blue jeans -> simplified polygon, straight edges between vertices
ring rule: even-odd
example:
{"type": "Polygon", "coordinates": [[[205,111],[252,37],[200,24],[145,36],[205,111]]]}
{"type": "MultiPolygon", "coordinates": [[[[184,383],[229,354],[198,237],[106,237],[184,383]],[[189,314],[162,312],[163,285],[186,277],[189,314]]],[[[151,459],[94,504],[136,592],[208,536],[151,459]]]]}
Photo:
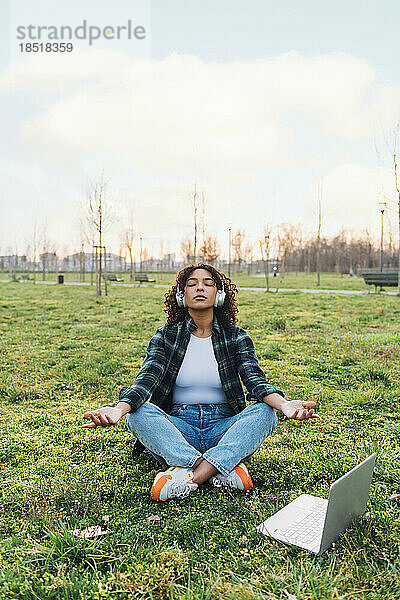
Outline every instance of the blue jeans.
{"type": "Polygon", "coordinates": [[[255,402],[249,405],[238,414],[234,414],[231,408],[225,405],[211,404],[185,404],[174,406],[170,415],[154,404],[147,401],[136,411],[127,414],[125,423],[128,428],[158,461],[168,466],[192,467],[199,457],[203,457],[224,475],[228,475],[240,462],[251,457],[260,446],[266,437],[274,431],[277,425],[276,411],[264,402],[255,402]]]}

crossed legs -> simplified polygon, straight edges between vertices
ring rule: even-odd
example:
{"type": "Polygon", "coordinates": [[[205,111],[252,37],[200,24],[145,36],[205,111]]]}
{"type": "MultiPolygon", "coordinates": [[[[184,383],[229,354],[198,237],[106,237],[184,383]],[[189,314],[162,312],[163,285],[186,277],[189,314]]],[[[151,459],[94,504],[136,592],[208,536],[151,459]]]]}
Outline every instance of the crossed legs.
{"type": "Polygon", "coordinates": [[[272,433],[276,426],[277,422],[275,411],[268,405],[262,402],[253,403],[236,415],[220,419],[216,422],[211,435],[211,446],[204,452],[199,451],[198,429],[187,420],[168,414],[152,403],[146,402],[135,412],[126,414],[126,426],[134,434],[156,459],[170,466],[181,466],[193,469],[193,482],[201,484],[220,471],[223,475],[228,475],[236,465],[253,454],[268,435],[272,433]]]}

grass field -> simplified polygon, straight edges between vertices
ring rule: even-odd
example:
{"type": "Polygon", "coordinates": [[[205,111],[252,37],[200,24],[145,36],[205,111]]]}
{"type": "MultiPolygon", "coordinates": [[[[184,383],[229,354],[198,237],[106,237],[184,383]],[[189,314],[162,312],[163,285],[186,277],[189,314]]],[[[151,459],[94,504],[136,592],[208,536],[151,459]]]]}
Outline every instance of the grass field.
{"type": "MultiPolygon", "coordinates": [[[[270,289],[275,290],[276,288],[299,289],[317,289],[316,283],[317,279],[316,273],[286,272],[282,278],[279,274],[277,277],[270,276],[269,281],[270,289]]],[[[354,290],[367,291],[368,289],[362,277],[336,274],[334,273],[321,273],[320,278],[320,289],[339,290],[354,290]]],[[[261,273],[248,275],[246,272],[240,273],[232,273],[232,278],[238,286],[266,288],[265,276],[261,273]]],[[[171,285],[175,280],[175,272],[149,272],[149,279],[155,279],[155,284],[162,284],[171,285]]],[[[63,274],[66,282],[79,281],[80,273],[68,272],[63,274]]],[[[129,273],[118,273],[118,277],[122,278],[125,283],[130,283],[129,273]]],[[[56,273],[46,273],[46,281],[56,281],[56,273]]],[[[4,272],[0,274],[0,280],[6,280],[10,277],[8,272],[4,272]]],[[[43,278],[41,272],[36,272],[36,281],[40,282],[43,278]]],[[[85,282],[89,284],[91,280],[90,273],[85,273],[85,282]]],[[[392,291],[396,288],[386,288],[387,291],[392,291]]],[[[112,286],[119,285],[114,283],[112,286]]]]}
{"type": "Polygon", "coordinates": [[[248,464],[256,487],[247,495],[232,491],[215,493],[206,485],[186,500],[154,503],[148,492],[159,467],[147,451],[133,460],[131,436],[122,424],[106,429],[81,429],[83,411],[105,404],[115,404],[120,386],[130,383],[140,367],[149,338],[165,321],[162,305],[165,288],[114,288],[108,297],[97,298],[92,288],[0,283],[0,529],[0,598],[49,599],[204,599],[218,598],[299,600],[400,598],[400,500],[390,500],[390,495],[400,493],[399,457],[400,445],[400,299],[394,296],[344,296],[240,291],[239,298],[239,323],[254,339],[260,364],[271,382],[284,390],[288,399],[316,399],[320,419],[312,422],[282,421],[248,464]],[[367,512],[321,558],[258,535],[255,526],[302,492],[326,496],[331,482],[375,450],[379,452],[367,512]],[[90,542],[73,537],[67,531],[107,521],[113,533],[90,542]]]}

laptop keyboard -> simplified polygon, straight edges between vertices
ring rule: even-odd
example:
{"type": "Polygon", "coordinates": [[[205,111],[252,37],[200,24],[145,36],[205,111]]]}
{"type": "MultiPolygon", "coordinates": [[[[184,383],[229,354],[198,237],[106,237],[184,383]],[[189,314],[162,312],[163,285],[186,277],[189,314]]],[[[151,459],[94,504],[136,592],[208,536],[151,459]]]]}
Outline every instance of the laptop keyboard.
{"type": "Polygon", "coordinates": [[[295,539],[297,543],[311,544],[316,541],[321,535],[326,513],[326,504],[318,504],[313,507],[312,511],[299,521],[291,524],[290,526],[285,529],[280,529],[279,533],[288,538],[290,537],[292,542],[295,539]]]}

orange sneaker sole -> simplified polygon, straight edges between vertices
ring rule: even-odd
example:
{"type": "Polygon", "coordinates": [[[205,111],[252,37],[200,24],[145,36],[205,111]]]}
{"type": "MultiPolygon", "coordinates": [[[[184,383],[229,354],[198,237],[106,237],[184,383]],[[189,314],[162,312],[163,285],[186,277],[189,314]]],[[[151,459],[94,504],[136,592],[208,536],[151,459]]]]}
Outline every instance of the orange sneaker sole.
{"type": "Polygon", "coordinates": [[[253,483],[247,468],[245,469],[239,465],[235,467],[235,470],[237,474],[241,480],[243,484],[243,491],[245,491],[249,490],[253,488],[253,483]]]}
{"type": "Polygon", "coordinates": [[[164,501],[160,499],[160,494],[163,487],[168,479],[172,479],[172,476],[168,474],[163,474],[156,480],[158,481],[154,481],[151,490],[151,497],[153,500],[164,501]]]}

